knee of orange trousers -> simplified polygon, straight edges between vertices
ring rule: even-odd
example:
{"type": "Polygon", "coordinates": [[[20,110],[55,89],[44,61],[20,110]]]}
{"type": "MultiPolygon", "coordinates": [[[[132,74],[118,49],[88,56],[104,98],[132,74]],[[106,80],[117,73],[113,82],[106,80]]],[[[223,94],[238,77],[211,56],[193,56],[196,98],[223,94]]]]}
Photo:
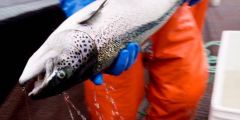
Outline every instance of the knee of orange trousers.
{"type": "Polygon", "coordinates": [[[89,112],[90,117],[95,120],[99,119],[99,116],[95,113],[97,112],[101,115],[102,119],[109,120],[113,118],[116,120],[121,119],[120,117],[121,116],[126,120],[132,120],[136,119],[136,116],[138,108],[142,100],[144,93],[144,72],[143,67],[142,56],[140,53],[137,60],[130,69],[124,72],[119,76],[115,76],[105,75],[103,76],[104,82],[105,83],[107,87],[103,86],[105,85],[96,86],[90,81],[89,80],[84,83],[84,87],[85,99],[89,112]],[[96,89],[96,102],[94,99],[94,89],[96,89]],[[95,107],[95,103],[99,103],[99,108],[95,107]],[[115,104],[115,105],[111,103],[111,99],[113,99],[115,104]],[[118,112],[120,116],[118,116],[116,112],[117,111],[119,111],[118,112]],[[115,106],[116,104],[117,109],[118,110],[116,110],[115,106]],[[113,86],[114,90],[110,88],[112,88],[113,86]],[[109,91],[109,93],[106,92],[109,91]],[[105,90],[108,89],[107,91],[105,90]]]}
{"type": "Polygon", "coordinates": [[[207,63],[206,56],[203,45],[203,41],[199,30],[197,26],[193,16],[188,7],[183,6],[179,8],[176,12],[162,28],[150,38],[154,42],[153,47],[154,54],[146,55],[148,60],[146,61],[146,65],[150,73],[150,80],[147,91],[147,98],[150,104],[150,107],[148,111],[148,117],[152,120],[157,120],[161,119],[166,120],[187,120],[191,119],[194,113],[196,107],[200,98],[205,90],[208,73],[207,72],[207,63]]]}

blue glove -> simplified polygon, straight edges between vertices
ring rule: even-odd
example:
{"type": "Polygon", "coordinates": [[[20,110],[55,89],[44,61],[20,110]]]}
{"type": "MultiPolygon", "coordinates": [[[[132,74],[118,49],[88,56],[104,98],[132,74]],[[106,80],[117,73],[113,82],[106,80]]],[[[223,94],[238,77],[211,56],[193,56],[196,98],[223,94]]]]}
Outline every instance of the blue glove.
{"type": "Polygon", "coordinates": [[[89,4],[94,1],[96,0],[58,0],[60,1],[62,10],[64,11],[67,17],[69,17],[76,12],[89,4]]]}
{"type": "MultiPolygon", "coordinates": [[[[126,49],[121,50],[119,55],[116,61],[112,67],[110,67],[107,71],[103,72],[111,75],[120,75],[123,71],[128,70],[131,66],[136,60],[137,58],[138,53],[139,55],[139,49],[140,51],[139,45],[135,42],[133,42],[128,44],[126,49]]],[[[102,73],[100,73],[91,78],[91,81],[96,85],[101,85],[103,82],[103,78],[102,73]]]]}
{"type": "Polygon", "coordinates": [[[184,0],[184,2],[189,2],[189,6],[195,5],[196,4],[200,2],[202,0],[184,0]]]}

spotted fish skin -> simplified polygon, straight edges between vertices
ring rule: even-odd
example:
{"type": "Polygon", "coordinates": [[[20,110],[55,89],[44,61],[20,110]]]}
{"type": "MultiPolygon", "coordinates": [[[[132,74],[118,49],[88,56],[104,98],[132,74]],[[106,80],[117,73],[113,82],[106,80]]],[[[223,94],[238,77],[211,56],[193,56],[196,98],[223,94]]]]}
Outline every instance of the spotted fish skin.
{"type": "Polygon", "coordinates": [[[140,44],[144,43],[151,35],[159,29],[183,2],[183,0],[150,0],[146,2],[146,0],[114,0],[102,1],[98,0],[79,11],[65,21],[54,31],[40,48],[33,55],[29,60],[19,80],[20,85],[23,86],[30,80],[38,76],[38,80],[35,84],[34,90],[28,94],[33,99],[41,99],[61,93],[75,84],[86,80],[109,67],[117,57],[121,49],[125,48],[129,42],[136,42],[140,44]],[[39,75],[45,73],[43,78],[39,75]]]}

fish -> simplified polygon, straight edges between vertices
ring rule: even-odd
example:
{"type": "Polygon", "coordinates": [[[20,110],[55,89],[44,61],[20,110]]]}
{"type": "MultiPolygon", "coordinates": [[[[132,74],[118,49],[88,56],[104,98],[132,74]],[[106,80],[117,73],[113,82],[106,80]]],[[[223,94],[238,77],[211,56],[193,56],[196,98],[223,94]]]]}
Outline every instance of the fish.
{"type": "Polygon", "coordinates": [[[148,50],[150,43],[148,38],[164,25],[171,16],[177,9],[177,8],[183,4],[184,0],[108,0],[97,0],[77,12],[63,22],[47,39],[43,44],[29,59],[19,79],[19,84],[23,87],[31,80],[37,79],[32,90],[28,95],[31,99],[36,100],[42,99],[60,94],[71,87],[88,79],[97,74],[102,72],[108,68],[113,64],[119,53],[122,49],[126,48],[127,44],[131,42],[135,42],[142,46],[142,52],[147,52],[152,50],[148,50]]]}

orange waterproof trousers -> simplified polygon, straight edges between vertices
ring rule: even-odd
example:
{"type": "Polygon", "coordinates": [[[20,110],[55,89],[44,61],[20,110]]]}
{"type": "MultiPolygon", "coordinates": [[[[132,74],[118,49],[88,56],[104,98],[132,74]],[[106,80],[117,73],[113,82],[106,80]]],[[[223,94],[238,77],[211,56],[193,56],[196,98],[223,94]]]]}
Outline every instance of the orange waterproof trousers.
{"type": "Polygon", "coordinates": [[[206,12],[207,9],[209,4],[209,0],[202,0],[202,1],[198,3],[198,4],[191,7],[191,11],[195,19],[196,23],[200,30],[201,31],[202,31],[203,25],[205,20],[206,12]]]}
{"type": "Polygon", "coordinates": [[[202,96],[206,86],[207,75],[207,66],[206,57],[203,45],[201,34],[189,7],[181,6],[177,11],[161,29],[150,38],[154,42],[153,47],[154,54],[140,54],[137,61],[130,69],[119,76],[104,75],[104,82],[107,85],[96,86],[90,81],[86,81],[84,89],[85,91],[85,98],[88,108],[90,117],[94,120],[102,119],[105,120],[121,120],[122,117],[126,120],[132,120],[136,119],[137,110],[142,100],[144,92],[144,83],[143,58],[148,59],[144,63],[146,68],[150,71],[150,80],[146,91],[148,100],[150,105],[147,115],[147,119],[154,120],[188,120],[192,118],[200,98],[202,96]]]}

